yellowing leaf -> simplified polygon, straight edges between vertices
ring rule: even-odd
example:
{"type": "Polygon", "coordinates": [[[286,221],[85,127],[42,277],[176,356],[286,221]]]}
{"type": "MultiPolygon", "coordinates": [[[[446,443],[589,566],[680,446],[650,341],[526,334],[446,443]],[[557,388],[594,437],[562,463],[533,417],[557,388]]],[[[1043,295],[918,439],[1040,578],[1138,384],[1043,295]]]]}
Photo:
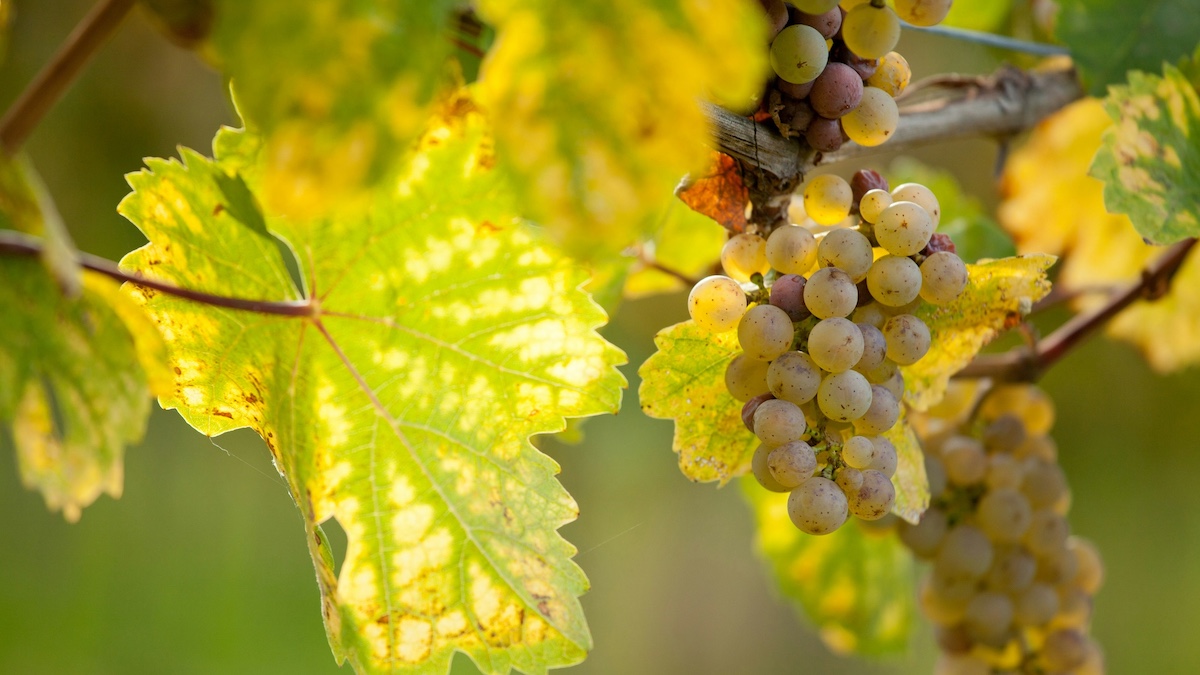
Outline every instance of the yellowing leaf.
{"type": "Polygon", "coordinates": [[[908,419],[907,412],[902,405],[901,418],[893,427],[882,435],[896,446],[898,462],[892,482],[896,492],[896,499],[892,512],[904,519],[915,524],[928,507],[930,500],[930,491],[925,469],[923,451],[917,436],[908,419]]]}
{"type": "Polygon", "coordinates": [[[587,275],[516,216],[512,194],[494,166],[481,116],[462,99],[425,134],[410,165],[384,182],[362,209],[354,206],[301,224],[259,211],[249,184],[229,167],[247,168],[256,143],[251,134],[222,134],[215,162],[185,150],[182,161],[149,160],[149,169],[128,177],[134,190],[120,208],[151,241],[122,264],[158,278],[214,293],[284,302],[303,309],[295,315],[270,315],[218,309],[132,289],[164,331],[179,384],[161,401],[208,435],[248,425],[264,438],[302,513],[322,595],[325,623],[338,660],[349,659],[359,672],[446,673],[455,650],[466,652],[485,673],[542,672],[581,661],[592,642],[577,598],[588,584],[570,558],[575,549],[555,531],[578,514],[576,504],[554,478],[558,465],[529,445],[530,435],[563,430],[564,418],[616,411],[624,379],[615,369],[624,355],[594,332],[606,316],[579,288],[587,275]],[[335,517],[349,537],[345,559],[338,573],[319,524],[335,517]],[[305,288],[294,288],[273,233],[286,241],[298,259],[305,288]]]}
{"type": "Polygon", "coordinates": [[[261,197],[272,207],[297,218],[322,214],[341,199],[357,195],[360,188],[378,181],[391,163],[420,134],[430,104],[444,76],[452,44],[447,34],[451,11],[457,3],[447,0],[357,2],[353,0],[253,0],[217,0],[207,56],[231,78],[237,104],[249,127],[265,134],[265,189],[261,197]]]}
{"type": "Polygon", "coordinates": [[[742,178],[740,165],[735,159],[726,154],[713,152],[711,166],[703,175],[689,179],[688,183],[677,190],[678,197],[693,210],[711,218],[731,232],[739,233],[744,231],[747,224],[746,211],[750,202],[749,191],[742,178]]]}
{"type": "MultiPolygon", "coordinates": [[[[12,229],[42,238],[42,261],[56,280],[62,292],[71,297],[79,293],[82,281],[82,274],[77,259],[78,255],[71,237],[40,178],[25,156],[7,157],[0,154],[0,228],[12,229]]],[[[3,8],[0,8],[0,25],[5,21],[3,8]]]]}
{"type": "Polygon", "coordinates": [[[918,410],[924,410],[940,400],[951,376],[969,363],[984,345],[991,341],[1002,330],[1012,327],[1031,306],[1051,290],[1045,272],[1055,261],[1054,255],[1030,254],[1011,258],[989,260],[967,265],[969,279],[966,289],[955,301],[939,306],[924,303],[913,313],[929,325],[932,341],[931,351],[915,364],[901,368],[906,384],[905,401],[918,410]]]}
{"type": "Polygon", "coordinates": [[[688,321],[662,329],[655,337],[656,352],[638,370],[641,381],[639,396],[643,412],[650,417],[675,420],[673,449],[679,456],[680,470],[691,480],[701,482],[720,481],[722,485],[748,469],[750,457],[758,442],[741,420],[741,404],[729,394],[724,381],[725,369],[731,359],[741,351],[735,331],[713,334],[688,321]]]}
{"type": "MultiPolygon", "coordinates": [[[[1004,201],[999,210],[1000,222],[1015,236],[1020,250],[1066,254],[1058,282],[1069,288],[1085,288],[1132,282],[1163,249],[1145,244],[1125,215],[1107,213],[1102,194],[1103,184],[1086,174],[1103,136],[1112,123],[1099,100],[1086,99],[1064,109],[1038,126],[1027,144],[1009,158],[1003,179],[1004,201]]],[[[1138,344],[1152,366],[1161,371],[1175,370],[1200,361],[1200,259],[1193,251],[1178,272],[1168,294],[1153,303],[1137,301],[1109,323],[1108,334],[1138,344]]],[[[1075,302],[1078,309],[1086,310],[1104,301],[1102,297],[1084,296],[1075,302]]]]}
{"type": "Polygon", "coordinates": [[[1163,77],[1136,72],[1129,73],[1129,86],[1113,86],[1106,102],[1107,112],[1116,123],[1107,134],[1091,170],[1092,175],[1105,181],[1105,203],[1109,211],[1129,215],[1137,231],[1151,243],[1168,244],[1200,234],[1200,98],[1191,84],[1178,69],[1165,64],[1163,77]]]}
{"type": "Polygon", "coordinates": [[[831,534],[822,536],[806,535],[796,528],[787,514],[787,495],[765,491],[750,477],[742,481],[744,494],[753,510],[757,526],[756,548],[767,563],[782,593],[812,622],[827,645],[835,651],[875,655],[904,652],[914,621],[914,575],[912,557],[892,533],[871,531],[855,519],[831,534]]]}
{"type": "Polygon", "coordinates": [[[683,280],[662,270],[668,269],[695,279],[707,277],[718,257],[713,253],[720,250],[726,239],[727,232],[711,219],[692,210],[672,196],[664,208],[659,225],[649,240],[641,244],[643,256],[653,263],[635,262],[624,286],[624,294],[631,298],[686,289],[683,280]]]}
{"type": "MultiPolygon", "coordinates": [[[[111,303],[116,284],[102,277],[85,274],[80,294],[73,299],[63,295],[48,272],[36,260],[9,258],[0,263],[0,383],[0,420],[11,423],[21,478],[26,487],[41,491],[49,509],[60,510],[68,521],[78,521],[82,510],[103,493],[119,498],[123,484],[123,457],[125,445],[141,440],[151,406],[146,371],[140,363],[138,349],[148,358],[162,353],[161,341],[153,327],[135,319],[128,326],[111,303]]],[[[160,386],[164,376],[160,364],[154,372],[160,386]]]]}
{"type": "Polygon", "coordinates": [[[708,124],[701,110],[699,99],[715,97],[725,102],[748,102],[760,87],[766,67],[766,30],[760,7],[744,0],[574,0],[483,0],[477,4],[482,17],[497,28],[497,40],[483,68],[478,90],[485,107],[495,115],[499,160],[521,177],[518,186],[535,219],[546,224],[571,250],[590,257],[605,251],[618,251],[635,242],[652,223],[653,209],[686,172],[702,167],[707,157],[708,124]]]}

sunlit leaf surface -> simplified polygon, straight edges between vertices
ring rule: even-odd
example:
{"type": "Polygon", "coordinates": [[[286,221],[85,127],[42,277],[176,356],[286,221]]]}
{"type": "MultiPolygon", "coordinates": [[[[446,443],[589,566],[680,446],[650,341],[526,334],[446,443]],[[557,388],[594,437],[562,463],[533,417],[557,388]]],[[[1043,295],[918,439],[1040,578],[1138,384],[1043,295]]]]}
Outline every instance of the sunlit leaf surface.
{"type": "Polygon", "coordinates": [[[563,430],[565,417],[616,411],[624,378],[615,370],[624,355],[594,332],[606,316],[579,288],[587,274],[543,241],[541,233],[516,217],[511,193],[494,164],[480,114],[459,98],[424,136],[412,161],[390,177],[363,208],[352,207],[301,224],[260,211],[251,190],[257,183],[252,134],[226,131],[218,138],[216,162],[184,150],[183,162],[155,160],[129,180],[135,190],[120,207],[151,241],[122,262],[130,269],[213,293],[297,303],[311,308],[306,316],[269,315],[214,309],[135,289],[134,293],[163,328],[179,383],[162,401],[207,435],[250,426],[265,439],[302,512],[321,590],[326,624],[335,653],[365,672],[445,673],[456,649],[467,653],[485,673],[540,672],[580,661],[592,643],[577,598],[588,585],[556,528],[576,517],[577,505],[554,478],[558,465],[529,445],[529,435],[563,430]],[[339,571],[318,524],[335,517],[350,541],[339,571]],[[287,242],[299,262],[304,288],[295,288],[273,233],[287,242]]]}

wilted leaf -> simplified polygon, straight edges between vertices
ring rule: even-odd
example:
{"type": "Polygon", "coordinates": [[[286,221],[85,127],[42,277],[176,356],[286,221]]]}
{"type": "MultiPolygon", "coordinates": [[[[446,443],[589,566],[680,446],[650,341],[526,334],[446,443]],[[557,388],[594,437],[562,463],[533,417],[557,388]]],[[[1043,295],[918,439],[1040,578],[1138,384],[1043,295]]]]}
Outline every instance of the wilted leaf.
{"type": "Polygon", "coordinates": [[[1129,70],[1158,71],[1164,62],[1173,62],[1192,53],[1200,36],[1200,13],[1186,4],[1170,0],[1061,0],[1056,26],[1056,36],[1067,46],[1089,92],[1094,95],[1103,95],[1108,85],[1123,83],[1129,70]]]}
{"type": "Polygon", "coordinates": [[[1200,96],[1178,69],[1166,64],[1163,77],[1136,72],[1130,72],[1129,86],[1112,87],[1105,106],[1115,125],[1109,130],[1092,166],[1091,175],[1105,181],[1105,203],[1109,211],[1127,214],[1140,234],[1152,243],[1167,244],[1200,234],[1200,96]]]}
{"type": "Polygon", "coordinates": [[[11,423],[21,478],[26,487],[41,491],[50,510],[60,510],[68,521],[78,521],[82,510],[103,493],[119,498],[123,484],[123,457],[125,446],[141,440],[150,408],[150,384],[160,391],[169,388],[169,375],[163,371],[161,338],[136,307],[116,292],[116,284],[98,275],[84,275],[81,292],[75,299],[64,296],[49,273],[36,260],[7,258],[0,262],[0,387],[0,420],[11,423]]]}
{"type": "Polygon", "coordinates": [[[892,186],[907,182],[916,182],[928,186],[937,196],[941,210],[938,231],[951,237],[956,246],[957,254],[966,262],[974,262],[982,258],[998,258],[1011,256],[1016,253],[1015,246],[1007,234],[986,213],[977,199],[963,191],[958,182],[951,173],[933,168],[914,159],[904,157],[893,162],[888,172],[889,181],[892,186]]]}
{"type": "Polygon", "coordinates": [[[618,251],[636,242],[653,223],[654,209],[685,173],[704,166],[709,126],[700,108],[700,99],[714,97],[730,104],[749,101],[761,86],[766,68],[766,27],[760,7],[744,0],[582,0],[480,0],[479,15],[497,28],[497,40],[483,68],[479,84],[481,100],[497,121],[498,158],[522,178],[518,184],[525,202],[537,210],[529,215],[550,227],[573,251],[588,257],[607,251],[618,251]]]}
{"type": "Polygon", "coordinates": [[[830,535],[814,536],[801,533],[791,521],[787,512],[787,495],[765,491],[751,477],[743,480],[743,491],[753,511],[757,525],[756,549],[768,564],[780,590],[815,625],[824,641],[835,651],[874,655],[900,653],[907,648],[909,635],[914,624],[914,574],[912,557],[891,532],[872,532],[854,519],[830,535]]]}
{"type": "Polygon", "coordinates": [[[261,197],[272,207],[299,218],[319,215],[381,177],[391,161],[421,132],[430,103],[445,77],[447,59],[453,46],[446,33],[455,1],[449,0],[357,2],[353,0],[317,0],[303,3],[290,0],[215,0],[215,18],[206,53],[231,80],[237,104],[249,127],[265,134],[266,189],[261,197]]]}
{"type": "Polygon", "coordinates": [[[410,166],[382,184],[369,203],[301,224],[258,211],[244,181],[225,166],[244,167],[255,140],[248,134],[223,134],[215,163],[187,150],[182,162],[149,160],[149,170],[129,176],[135,191],[120,208],[151,241],[125,258],[124,266],[193,288],[233,296],[295,302],[309,312],[292,317],[221,310],[142,291],[135,293],[164,330],[179,383],[162,401],[207,435],[250,426],[265,439],[302,512],[323,598],[326,626],[338,660],[346,657],[362,672],[445,673],[456,650],[464,651],[488,674],[515,668],[534,674],[580,661],[592,643],[577,598],[588,585],[556,528],[576,517],[577,505],[554,478],[558,465],[529,445],[529,435],[562,430],[565,417],[616,411],[624,379],[615,369],[624,356],[595,333],[605,315],[579,288],[587,275],[515,216],[513,197],[493,165],[480,115],[462,102],[425,134],[410,166]],[[335,517],[348,536],[347,552],[338,577],[319,523],[335,517]],[[271,229],[291,246],[300,264],[305,289],[294,288],[271,229]]]}
{"type": "Polygon", "coordinates": [[[898,463],[892,482],[896,492],[896,501],[892,512],[904,519],[915,524],[928,507],[930,499],[929,483],[925,471],[923,451],[915,432],[907,419],[908,415],[903,406],[900,421],[882,435],[895,445],[897,451],[898,463]]]}
{"type": "MultiPolygon", "coordinates": [[[[672,197],[663,209],[659,225],[649,240],[641,244],[645,257],[662,267],[698,280],[708,275],[726,238],[726,231],[709,218],[694,211],[672,197]]],[[[625,283],[624,290],[626,297],[636,297],[685,289],[683,280],[652,265],[635,262],[632,270],[625,283]]]]}
{"type": "Polygon", "coordinates": [[[724,382],[725,369],[729,362],[740,350],[735,331],[713,334],[687,321],[663,329],[655,337],[656,352],[638,369],[642,382],[638,392],[642,410],[650,417],[675,420],[673,448],[679,456],[680,469],[691,481],[719,481],[723,484],[747,469],[750,456],[757,445],[757,439],[741,421],[741,404],[729,394],[724,382]]]}
{"type": "Polygon", "coordinates": [[[678,197],[693,210],[714,220],[732,233],[744,232],[747,223],[746,210],[749,203],[749,191],[743,180],[738,162],[728,155],[714,152],[710,168],[702,174],[692,179],[684,186],[677,190],[678,197]]]}
{"type": "Polygon", "coordinates": [[[989,260],[967,265],[969,281],[965,290],[956,301],[939,306],[924,303],[913,313],[928,325],[932,339],[932,349],[916,364],[901,368],[906,384],[905,401],[918,410],[924,410],[940,400],[951,376],[969,363],[984,345],[991,341],[999,332],[1016,324],[1035,302],[1045,296],[1051,288],[1045,272],[1057,259],[1052,255],[1030,254],[1011,258],[989,260]]]}
{"type": "MultiPolygon", "coordinates": [[[[1132,282],[1163,249],[1145,244],[1126,216],[1105,211],[1101,182],[1086,174],[1105,131],[1113,124],[1097,99],[1086,99],[1066,108],[1037,127],[1027,144],[1009,158],[1003,179],[1004,200],[999,211],[1001,222],[1014,234],[1020,250],[1066,254],[1058,283],[1068,288],[1093,288],[1132,282]]],[[[1175,370],[1200,361],[1200,260],[1194,250],[1179,270],[1168,294],[1153,303],[1137,301],[1108,323],[1109,334],[1139,345],[1153,367],[1161,371],[1175,370]]],[[[1075,303],[1078,309],[1087,310],[1105,301],[1102,295],[1082,295],[1075,303]]]]}

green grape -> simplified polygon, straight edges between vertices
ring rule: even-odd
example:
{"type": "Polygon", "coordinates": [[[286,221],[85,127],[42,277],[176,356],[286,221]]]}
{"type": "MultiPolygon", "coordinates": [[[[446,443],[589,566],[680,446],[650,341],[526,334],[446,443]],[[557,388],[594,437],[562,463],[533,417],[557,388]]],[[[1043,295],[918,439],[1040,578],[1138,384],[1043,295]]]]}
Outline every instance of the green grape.
{"type": "Polygon", "coordinates": [[[1024,426],[1016,417],[1010,414],[1004,414],[983,428],[982,440],[986,449],[990,452],[1012,453],[1022,446],[1026,439],[1024,426]]]}
{"type": "Polygon", "coordinates": [[[769,455],[772,449],[764,444],[760,444],[756,449],[752,457],[751,467],[752,473],[760,485],[769,491],[779,493],[788,492],[791,490],[783,486],[775,479],[769,469],[768,461],[769,455]]]}
{"type": "Polygon", "coordinates": [[[1022,484],[1024,476],[1024,467],[1022,463],[1010,455],[1004,454],[991,454],[987,460],[988,464],[984,480],[987,487],[992,490],[1004,488],[1019,489],[1022,484]]]}
{"type": "Polygon", "coordinates": [[[900,412],[900,406],[898,397],[885,387],[878,385],[872,385],[872,400],[869,408],[862,416],[854,421],[854,428],[858,434],[875,435],[884,433],[890,429],[897,423],[900,412]]]}
{"type": "Polygon", "coordinates": [[[898,465],[898,454],[895,445],[889,440],[882,436],[871,436],[872,443],[875,447],[875,452],[871,464],[868,468],[878,471],[889,477],[893,477],[898,465]]]}
{"type": "Polygon", "coordinates": [[[847,319],[839,317],[833,317],[819,322],[811,329],[808,341],[809,357],[823,370],[834,373],[850,370],[862,356],[864,345],[862,333],[858,326],[847,319]]]}
{"type": "Polygon", "coordinates": [[[889,378],[879,383],[871,383],[878,384],[887,390],[898,400],[902,399],[905,391],[905,385],[903,373],[899,368],[896,368],[889,378]]]}
{"type": "Polygon", "coordinates": [[[808,534],[817,535],[828,534],[838,529],[845,521],[848,516],[848,503],[844,493],[832,480],[817,476],[805,481],[789,494],[788,505],[789,516],[798,529],[808,534]]]}
{"type": "Polygon", "coordinates": [[[1028,436],[1047,434],[1053,424],[1055,413],[1053,402],[1045,392],[1038,388],[1030,385],[1013,384],[996,386],[987,393],[986,397],[980,405],[980,416],[987,421],[993,420],[1006,413],[1011,413],[1024,422],[1028,436]]]}
{"type": "Polygon", "coordinates": [[[825,39],[816,29],[806,25],[797,24],[785,27],[772,41],[770,49],[770,64],[780,79],[793,84],[805,84],[815,79],[824,69],[828,61],[828,50],[825,39]]]}
{"type": "Polygon", "coordinates": [[[1047,556],[1065,547],[1069,532],[1069,526],[1066,520],[1062,515],[1046,509],[1041,509],[1034,512],[1024,539],[1025,546],[1036,556],[1047,556]]]}
{"type": "Polygon", "coordinates": [[[794,327],[786,312],[772,305],[765,304],[754,306],[745,313],[738,325],[738,340],[745,354],[753,358],[765,361],[769,361],[781,355],[791,347],[794,337],[794,327]]]}
{"type": "Polygon", "coordinates": [[[875,302],[871,302],[853,310],[852,320],[856,323],[862,324],[864,323],[869,324],[877,328],[881,328],[889,317],[880,304],[875,302]]]}
{"type": "Polygon", "coordinates": [[[893,202],[907,201],[916,203],[924,209],[930,217],[935,228],[940,222],[940,204],[935,194],[928,187],[918,183],[904,183],[893,188],[891,193],[893,202]]]}
{"type": "Polygon", "coordinates": [[[895,489],[889,477],[878,471],[869,469],[862,472],[863,477],[861,487],[849,497],[849,511],[863,520],[877,520],[887,515],[895,504],[895,489]]]}
{"type": "Polygon", "coordinates": [[[1079,630],[1056,630],[1047,636],[1043,648],[1043,656],[1050,671],[1056,673],[1069,671],[1083,664],[1087,654],[1087,639],[1079,630]]]}
{"type": "Polygon", "coordinates": [[[745,354],[739,354],[731,360],[725,371],[725,385],[730,394],[737,400],[744,403],[753,398],[769,391],[767,380],[768,363],[751,357],[745,354]]]}
{"type": "Polygon", "coordinates": [[[1065,475],[1058,464],[1038,459],[1025,460],[1024,470],[1024,478],[1021,489],[1034,508],[1048,508],[1063,498],[1067,490],[1065,475]]]}
{"type": "Polygon", "coordinates": [[[948,251],[937,251],[928,256],[920,266],[922,281],[920,292],[921,297],[931,304],[940,305],[951,302],[959,297],[969,281],[968,272],[964,263],[956,254],[948,251]]]}
{"type": "Polygon", "coordinates": [[[797,351],[788,351],[771,362],[767,370],[767,383],[770,391],[777,398],[799,405],[806,403],[815,397],[823,375],[822,371],[807,354],[797,351]]]}
{"type": "Polygon", "coordinates": [[[1013,602],[1009,596],[991,591],[982,591],[970,600],[964,613],[964,621],[969,635],[977,641],[988,643],[1002,641],[1012,624],[1014,613],[1013,602]]]}
{"type": "Polygon", "coordinates": [[[856,230],[846,228],[832,230],[818,243],[818,261],[822,267],[837,267],[846,272],[856,284],[866,277],[874,259],[871,243],[865,236],[856,230]]]}
{"type": "Polygon", "coordinates": [[[947,532],[935,558],[936,569],[944,574],[978,579],[986,573],[991,565],[993,557],[993,546],[989,539],[978,529],[972,525],[960,524],[947,532]]]}
{"type": "Polygon", "coordinates": [[[986,453],[981,443],[973,438],[962,436],[955,436],[946,440],[942,446],[942,461],[946,471],[946,476],[950,483],[960,486],[967,486],[981,482],[985,477],[988,464],[986,453]]]}
{"type": "Polygon", "coordinates": [[[895,201],[885,209],[880,215],[874,229],[875,236],[881,247],[893,255],[907,257],[921,252],[928,243],[934,231],[934,225],[928,213],[918,204],[908,201],[895,201]]]}
{"type": "Polygon", "coordinates": [[[846,180],[834,174],[824,174],[812,178],[805,187],[803,194],[804,208],[809,218],[822,225],[830,226],[839,223],[847,218],[852,204],[853,195],[852,188],[846,180]]]}
{"type": "Polygon", "coordinates": [[[1057,612],[1059,607],[1059,597],[1054,588],[1047,583],[1035,582],[1018,595],[1014,596],[1015,600],[1015,622],[1022,626],[1031,627],[1040,627],[1049,622],[1057,612]]]}
{"type": "Polygon", "coordinates": [[[888,191],[876,188],[865,193],[860,201],[859,208],[860,215],[867,223],[875,223],[883,210],[890,206],[893,201],[891,195],[888,191]]]}
{"type": "Polygon", "coordinates": [[[844,131],[851,140],[865,147],[877,146],[887,141],[899,125],[899,111],[894,99],[884,91],[875,87],[865,86],[859,106],[845,115],[840,120],[844,131]]]}
{"type": "Polygon", "coordinates": [[[993,563],[984,580],[985,585],[990,589],[1006,593],[1019,593],[1028,588],[1034,580],[1037,568],[1037,561],[1021,546],[1010,546],[997,549],[993,563]]]}
{"type": "Polygon", "coordinates": [[[846,440],[842,449],[842,457],[846,464],[856,469],[864,469],[869,468],[874,458],[875,447],[870,438],[862,435],[855,435],[846,440]]]}
{"type": "MultiPolygon", "coordinates": [[[[918,601],[922,610],[929,619],[936,624],[943,627],[956,626],[960,624],[965,610],[966,601],[947,597],[940,593],[935,584],[935,577],[928,576],[921,581],[918,590],[918,601]]],[[[989,670],[986,675],[991,675],[989,670]]]]}
{"type": "Polygon", "coordinates": [[[863,338],[863,354],[859,361],[854,365],[854,369],[866,375],[870,371],[880,366],[886,358],[886,340],[877,326],[860,321],[857,325],[863,338]]]}
{"type": "Polygon", "coordinates": [[[882,57],[875,73],[866,79],[865,84],[882,90],[894,98],[898,97],[906,88],[911,80],[912,72],[907,60],[898,52],[892,51],[882,57]]]}
{"type": "Polygon", "coordinates": [[[887,320],[882,329],[887,343],[887,357],[899,365],[911,365],[915,363],[928,352],[931,344],[931,338],[928,327],[918,318],[910,314],[899,314],[887,320]]]}
{"type": "Polygon", "coordinates": [[[953,0],[895,0],[895,11],[899,18],[914,25],[926,27],[933,26],[942,22],[948,14],[952,6],[953,0]]]}
{"type": "Polygon", "coordinates": [[[868,289],[875,300],[888,307],[903,307],[918,297],[922,284],[922,274],[918,265],[909,258],[895,255],[885,255],[874,261],[867,275],[868,289]]]}
{"type": "Polygon", "coordinates": [[[858,291],[856,285],[847,273],[837,268],[827,267],[814,272],[809,278],[804,288],[804,302],[813,315],[821,319],[848,316],[856,307],[858,300],[858,291]]]}
{"type": "Polygon", "coordinates": [[[812,268],[816,261],[818,245],[814,236],[807,228],[794,225],[784,225],[774,230],[767,239],[766,253],[770,266],[782,274],[805,274],[812,268]]]}
{"type": "Polygon", "coordinates": [[[915,525],[905,522],[901,522],[898,529],[899,539],[920,559],[930,559],[936,552],[948,528],[948,519],[944,511],[935,507],[929,507],[922,516],[919,522],[915,525]]]}
{"type": "Polygon", "coordinates": [[[739,283],[729,277],[714,275],[703,279],[694,286],[688,297],[688,310],[693,321],[703,328],[715,333],[722,333],[736,328],[747,307],[746,295],[739,283]]]}
{"type": "Polygon", "coordinates": [[[818,466],[814,451],[808,444],[800,440],[795,440],[779,446],[773,449],[768,457],[768,466],[771,473],[779,484],[793,489],[811,477],[818,466]]]}
{"type": "Polygon", "coordinates": [[[1077,573],[1072,582],[1090,595],[1094,595],[1099,589],[1103,583],[1104,571],[1102,560],[1094,544],[1087,540],[1079,537],[1070,537],[1068,541],[1068,548],[1077,560],[1077,573]]]}
{"type": "Polygon", "coordinates": [[[867,379],[856,371],[850,370],[844,372],[829,374],[822,382],[818,390],[817,401],[820,409],[829,419],[840,422],[848,422],[862,416],[870,408],[872,391],[867,379]]]}
{"type": "Polygon", "coordinates": [[[791,3],[802,12],[812,15],[819,15],[829,11],[838,6],[838,0],[795,0],[791,3]]]}
{"type": "Polygon", "coordinates": [[[977,525],[995,542],[1014,543],[1020,541],[1031,524],[1033,512],[1028,500],[1021,492],[1010,487],[987,491],[976,507],[977,525]]]}
{"type": "Polygon", "coordinates": [[[790,402],[777,399],[771,399],[760,404],[753,414],[754,434],[766,445],[773,448],[801,438],[806,432],[807,424],[803,413],[798,406],[790,402]]]}
{"type": "Polygon", "coordinates": [[[1071,587],[1059,591],[1060,605],[1059,612],[1050,624],[1067,628],[1078,628],[1085,627],[1090,619],[1092,607],[1092,601],[1090,596],[1079,588],[1071,587]]]}
{"type": "Polygon", "coordinates": [[[748,282],[754,273],[765,274],[770,268],[767,260],[766,249],[766,242],[760,235],[749,233],[740,233],[727,240],[722,249],[720,256],[722,266],[729,277],[741,282],[748,282]]]}
{"type": "Polygon", "coordinates": [[[877,7],[871,4],[861,4],[848,12],[842,22],[842,37],[846,45],[855,55],[867,59],[878,59],[883,57],[894,49],[899,40],[901,26],[896,13],[890,8],[885,6],[877,7]]]}

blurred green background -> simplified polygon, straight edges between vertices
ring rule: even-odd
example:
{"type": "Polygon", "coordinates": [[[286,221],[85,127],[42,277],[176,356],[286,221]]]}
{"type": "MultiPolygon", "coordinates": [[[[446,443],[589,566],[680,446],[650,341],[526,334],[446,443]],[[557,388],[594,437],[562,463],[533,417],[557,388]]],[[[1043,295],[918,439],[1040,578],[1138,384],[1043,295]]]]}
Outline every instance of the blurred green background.
{"type": "MultiPolygon", "coordinates": [[[[298,514],[258,438],[245,431],[210,440],[190,430],[176,414],[158,411],[152,416],[146,440],[127,454],[125,494],[119,501],[102,498],[73,526],[45,510],[40,497],[20,486],[7,433],[0,442],[0,507],[8,534],[0,549],[0,673],[323,673],[336,671],[321,625],[318,596],[298,514]]],[[[646,419],[637,408],[635,366],[648,356],[655,330],[686,315],[681,294],[624,304],[605,333],[629,353],[631,386],[621,415],[589,421],[582,446],[545,445],[563,467],[562,480],[580,503],[582,517],[562,531],[580,550],[577,560],[591,578],[593,588],[583,599],[597,648],[573,673],[929,673],[934,656],[927,627],[918,629],[909,657],[871,664],[831,654],[773,590],[752,550],[751,519],[736,490],[689,484],[675,468],[670,423],[646,419]]],[[[1129,347],[1095,339],[1053,370],[1044,382],[1059,404],[1058,441],[1075,497],[1073,528],[1100,544],[1109,571],[1098,599],[1094,631],[1108,653],[1111,673],[1190,673],[1200,664],[1200,551],[1200,452],[1200,378],[1195,371],[1165,378],[1153,375],[1129,347]]],[[[217,126],[234,121],[218,75],[155,34],[143,16],[135,14],[33,136],[28,148],[81,248],[114,259],[142,243],[140,235],[114,211],[127,190],[122,175],[138,169],[145,156],[172,156],[178,143],[206,151],[217,126]]],[[[75,0],[19,1],[8,57],[0,71],[0,103],[7,105],[87,9],[89,3],[75,0]]],[[[997,55],[980,48],[909,34],[900,45],[918,78],[951,66],[961,72],[986,72],[998,65],[997,55]]],[[[968,189],[992,206],[995,144],[975,141],[935,146],[916,154],[921,160],[953,170],[968,189]]],[[[455,673],[476,671],[460,656],[455,673]]]]}

